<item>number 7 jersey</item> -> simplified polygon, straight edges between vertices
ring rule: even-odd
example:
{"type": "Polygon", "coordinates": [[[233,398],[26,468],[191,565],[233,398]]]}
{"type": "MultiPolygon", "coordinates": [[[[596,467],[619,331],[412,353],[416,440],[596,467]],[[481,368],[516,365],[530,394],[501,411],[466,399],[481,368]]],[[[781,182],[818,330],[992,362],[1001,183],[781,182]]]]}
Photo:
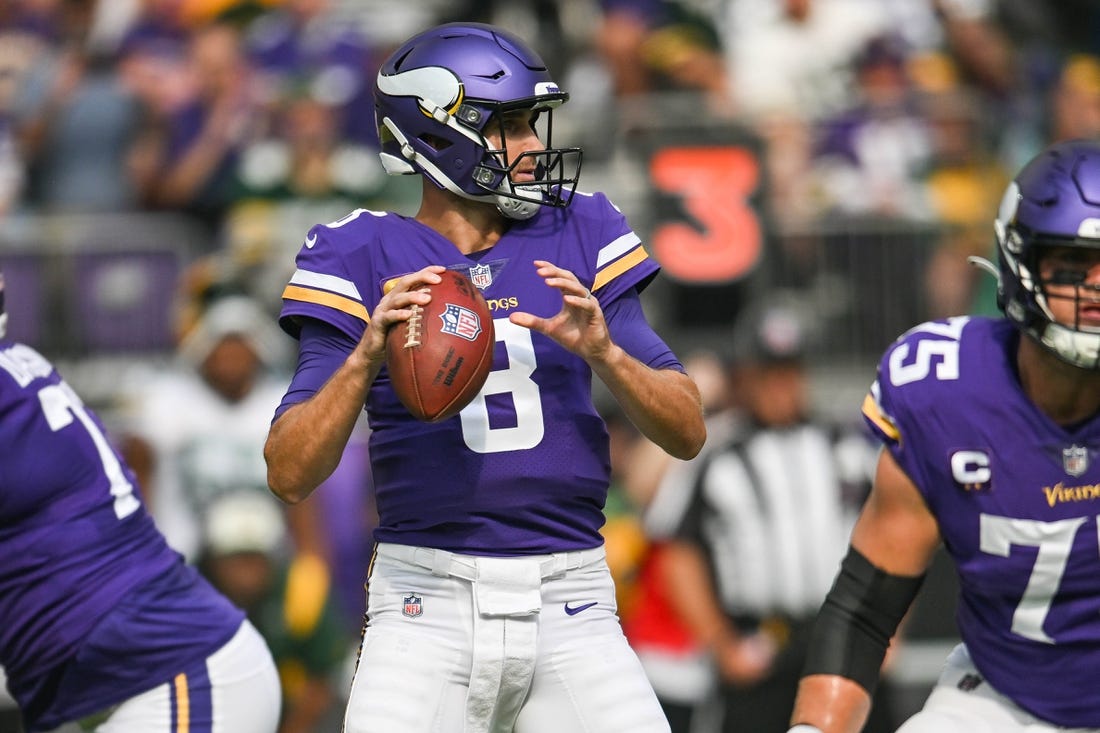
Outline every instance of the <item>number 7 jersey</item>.
{"type": "Polygon", "coordinates": [[[1100,454],[1100,417],[1068,430],[1050,420],[1023,392],[1014,367],[1019,332],[1006,320],[962,317],[920,325],[902,336],[885,354],[863,411],[867,421],[918,488],[938,522],[945,546],[955,563],[961,584],[956,624],[978,670],[999,691],[1039,718],[1067,727],[1100,727],[1100,697],[1095,690],[1096,673],[1100,670],[1100,454]]]}
{"type": "Polygon", "coordinates": [[[435,230],[398,214],[358,210],[338,222],[312,228],[297,258],[297,269],[284,293],[280,324],[295,335],[303,318],[319,319],[347,335],[349,347],[360,338],[389,281],[432,264],[463,271],[482,291],[493,315],[496,339],[492,371],[479,395],[455,417],[432,424],[416,421],[397,400],[385,369],[377,376],[365,403],[371,426],[370,449],[379,519],[374,539],[482,555],[541,554],[598,546],[609,477],[608,439],[604,425],[591,400],[591,371],[585,362],[547,337],[509,322],[509,313],[522,311],[549,318],[562,309],[562,294],[538,277],[533,260],[544,259],[573,272],[607,311],[623,295],[642,288],[659,270],[617,209],[602,194],[578,194],[568,209],[543,208],[530,220],[513,222],[494,247],[467,257],[435,230]]]}
{"type": "Polygon", "coordinates": [[[27,730],[47,730],[95,712],[166,682],[222,646],[236,631],[245,615],[211,587],[167,545],[141,501],[135,477],[113,448],[101,423],[44,357],[26,345],[0,338],[0,606],[0,662],[8,674],[9,689],[21,709],[27,730]]]}

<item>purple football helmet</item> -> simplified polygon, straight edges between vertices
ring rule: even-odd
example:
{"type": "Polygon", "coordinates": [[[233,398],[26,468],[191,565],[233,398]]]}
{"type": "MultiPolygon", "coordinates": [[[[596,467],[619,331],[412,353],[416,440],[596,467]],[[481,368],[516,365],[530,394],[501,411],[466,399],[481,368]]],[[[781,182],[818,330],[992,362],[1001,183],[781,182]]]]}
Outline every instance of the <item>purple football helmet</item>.
{"type": "Polygon", "coordinates": [[[381,161],[389,174],[422,173],[441,188],[468,199],[494,203],[507,218],[528,219],[542,206],[566,207],[572,199],[579,175],[581,156],[580,148],[552,148],[552,110],[569,98],[554,82],[541,58],[516,36],[488,25],[473,23],[450,23],[424,31],[404,43],[381,66],[375,87],[375,110],[381,147],[381,161]],[[490,118],[515,110],[535,110],[544,151],[522,153],[516,160],[507,160],[503,138],[499,149],[491,149],[483,133],[490,118]],[[535,158],[537,180],[534,184],[514,185],[509,174],[523,158],[535,158]]]}
{"type": "MultiPolygon", "coordinates": [[[[1048,295],[1039,275],[1039,261],[1043,248],[1052,246],[1100,249],[1100,141],[1073,140],[1054,144],[1030,161],[1006,189],[994,226],[998,248],[998,305],[1012,322],[1066,362],[1086,369],[1100,369],[1100,328],[1056,322],[1049,306],[1048,295]]],[[[1076,281],[1076,299],[1100,299],[1100,288],[1076,281]]]]}
{"type": "Polygon", "coordinates": [[[4,337],[6,333],[7,317],[4,300],[4,280],[3,273],[0,271],[0,338],[4,337]]]}

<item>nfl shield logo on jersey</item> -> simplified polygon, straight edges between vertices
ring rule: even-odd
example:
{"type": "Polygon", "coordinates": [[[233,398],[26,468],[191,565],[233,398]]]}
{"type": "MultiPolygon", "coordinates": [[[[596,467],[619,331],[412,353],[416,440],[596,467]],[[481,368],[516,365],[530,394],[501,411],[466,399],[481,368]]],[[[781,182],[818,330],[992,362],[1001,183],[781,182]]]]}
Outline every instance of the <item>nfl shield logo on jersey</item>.
{"type": "Polygon", "coordinates": [[[1081,475],[1087,470],[1089,461],[1087,448],[1074,445],[1070,447],[1063,449],[1063,462],[1065,471],[1070,475],[1075,477],[1081,475]]]}
{"type": "Polygon", "coordinates": [[[480,264],[469,269],[470,280],[478,289],[483,290],[492,284],[492,276],[491,269],[488,265],[480,264]]]}
{"type": "Polygon", "coordinates": [[[419,617],[423,613],[422,598],[414,594],[403,597],[403,607],[402,611],[403,615],[412,618],[419,617]]]}

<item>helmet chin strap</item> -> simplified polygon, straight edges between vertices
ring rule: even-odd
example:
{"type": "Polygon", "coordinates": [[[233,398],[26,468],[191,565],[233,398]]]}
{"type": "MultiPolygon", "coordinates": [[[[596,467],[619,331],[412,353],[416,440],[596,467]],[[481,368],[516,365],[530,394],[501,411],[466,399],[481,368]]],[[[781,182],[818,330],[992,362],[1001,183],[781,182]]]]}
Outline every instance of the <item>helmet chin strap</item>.
{"type": "MultiPolygon", "coordinates": [[[[533,190],[529,187],[511,186],[511,195],[502,194],[494,196],[498,210],[507,218],[515,220],[526,220],[534,216],[542,206],[542,195],[541,190],[533,190]]],[[[505,178],[497,188],[509,187],[509,180],[505,178]]]]}
{"type": "Polygon", "coordinates": [[[1077,367],[1094,370],[1100,368],[1100,334],[1084,333],[1074,330],[1056,322],[1050,322],[1039,336],[1040,342],[1065,361],[1077,367]]]}

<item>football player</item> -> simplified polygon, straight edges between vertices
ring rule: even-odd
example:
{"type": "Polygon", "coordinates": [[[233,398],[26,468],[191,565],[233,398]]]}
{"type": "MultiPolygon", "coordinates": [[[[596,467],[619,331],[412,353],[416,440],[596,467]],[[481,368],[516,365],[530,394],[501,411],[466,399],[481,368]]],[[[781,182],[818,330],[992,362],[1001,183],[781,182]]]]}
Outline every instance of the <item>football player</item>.
{"type": "Polygon", "coordinates": [[[144,507],[133,473],[113,448],[100,421],[46,359],[30,347],[4,337],[3,281],[0,277],[0,444],[5,445],[0,467],[0,661],[28,733],[50,730],[73,720],[101,733],[210,733],[220,731],[273,733],[279,720],[281,697],[278,677],[268,647],[243,613],[217,592],[166,543],[144,507]]]}
{"type": "Polygon", "coordinates": [[[957,623],[962,642],[948,657],[942,675],[923,708],[900,729],[903,733],[1100,731],[1100,701],[1091,682],[1100,665],[1100,311],[1100,142],[1079,140],[1056,143],[1026,165],[1006,190],[995,223],[999,265],[978,261],[998,276],[998,301],[1006,319],[959,317],[919,325],[900,337],[885,354],[863,410],[867,422],[883,442],[874,487],[853,532],[850,550],[818,617],[814,641],[792,717],[794,732],[854,733],[861,727],[888,643],[915,594],[935,548],[942,542],[956,565],[960,583],[957,623]]]}
{"type": "Polygon", "coordinates": [[[552,111],[567,100],[538,55],[516,36],[483,24],[447,24],[418,34],[398,48],[379,69],[375,100],[383,163],[390,173],[422,175],[422,201],[416,216],[362,210],[309,230],[283,298],[282,327],[300,339],[298,368],[274,422],[265,448],[272,491],[287,501],[301,501],[331,472],[364,405],[372,428],[370,447],[379,518],[367,600],[367,621],[345,721],[346,730],[459,731],[668,731],[657,700],[621,631],[600,532],[609,481],[608,434],[591,398],[592,374],[598,375],[642,433],[680,459],[696,455],[706,437],[698,391],[678,360],[643,318],[639,294],[659,271],[618,209],[604,195],[576,192],[581,150],[551,146],[552,111]],[[437,283],[446,267],[468,274],[491,304],[497,343],[493,369],[482,391],[458,416],[432,424],[414,420],[396,398],[385,368],[385,333],[431,299],[421,286],[437,283]]]}

